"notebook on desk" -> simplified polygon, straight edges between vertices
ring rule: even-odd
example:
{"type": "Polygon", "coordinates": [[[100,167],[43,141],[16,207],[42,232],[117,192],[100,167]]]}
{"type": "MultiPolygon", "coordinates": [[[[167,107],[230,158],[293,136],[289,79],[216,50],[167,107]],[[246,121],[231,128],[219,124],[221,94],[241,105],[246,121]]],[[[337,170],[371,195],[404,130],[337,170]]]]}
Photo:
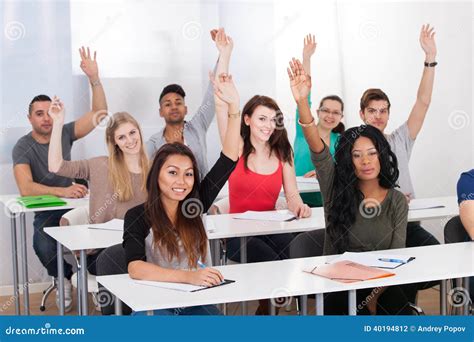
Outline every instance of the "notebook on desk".
{"type": "Polygon", "coordinates": [[[50,195],[41,195],[39,196],[25,196],[17,198],[17,202],[29,209],[41,208],[46,207],[50,207],[63,206],[67,204],[67,202],[56,196],[50,195]]]}
{"type": "Polygon", "coordinates": [[[328,264],[319,265],[315,267],[302,270],[306,272],[323,277],[336,281],[344,283],[352,283],[354,282],[370,280],[393,276],[396,274],[383,270],[367,266],[346,260],[343,260],[328,264]]]}
{"type": "Polygon", "coordinates": [[[408,256],[404,255],[384,254],[369,253],[361,252],[346,252],[332,260],[330,263],[332,263],[343,260],[351,261],[357,263],[367,266],[381,268],[390,269],[394,269],[415,260],[415,257],[408,256]]]}

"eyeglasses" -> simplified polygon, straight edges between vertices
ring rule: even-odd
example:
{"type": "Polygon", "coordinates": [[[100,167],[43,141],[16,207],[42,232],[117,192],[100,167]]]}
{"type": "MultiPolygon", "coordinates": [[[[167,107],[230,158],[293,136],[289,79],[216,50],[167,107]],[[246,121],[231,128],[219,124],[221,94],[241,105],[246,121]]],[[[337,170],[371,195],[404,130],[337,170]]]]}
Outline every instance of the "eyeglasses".
{"type": "Polygon", "coordinates": [[[343,115],[343,113],[339,111],[330,111],[328,108],[322,107],[316,111],[319,113],[325,113],[323,114],[328,115],[332,114],[334,116],[338,116],[342,117],[343,115]]]}
{"type": "Polygon", "coordinates": [[[366,110],[369,115],[376,115],[378,113],[380,115],[388,115],[389,111],[389,109],[387,108],[376,109],[374,108],[368,107],[366,110]]]}

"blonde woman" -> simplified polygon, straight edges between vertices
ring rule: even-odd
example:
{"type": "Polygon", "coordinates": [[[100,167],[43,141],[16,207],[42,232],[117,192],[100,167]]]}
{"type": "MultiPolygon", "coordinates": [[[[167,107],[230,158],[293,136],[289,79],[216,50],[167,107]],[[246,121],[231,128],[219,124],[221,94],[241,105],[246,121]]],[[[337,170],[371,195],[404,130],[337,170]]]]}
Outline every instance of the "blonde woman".
{"type": "MultiPolygon", "coordinates": [[[[146,201],[146,180],[149,163],[144,147],[141,130],[137,121],[129,114],[125,112],[119,112],[110,117],[106,130],[106,139],[109,155],[96,157],[89,159],[74,161],[63,160],[61,141],[61,133],[63,128],[65,112],[63,103],[56,96],[52,102],[49,110],[49,114],[53,121],[53,126],[48,157],[48,165],[49,171],[64,177],[84,179],[89,181],[90,194],[89,209],[89,223],[103,223],[115,218],[123,219],[127,210],[146,201]]],[[[89,256],[88,269],[90,273],[96,274],[95,263],[98,253],[89,256]]]]}

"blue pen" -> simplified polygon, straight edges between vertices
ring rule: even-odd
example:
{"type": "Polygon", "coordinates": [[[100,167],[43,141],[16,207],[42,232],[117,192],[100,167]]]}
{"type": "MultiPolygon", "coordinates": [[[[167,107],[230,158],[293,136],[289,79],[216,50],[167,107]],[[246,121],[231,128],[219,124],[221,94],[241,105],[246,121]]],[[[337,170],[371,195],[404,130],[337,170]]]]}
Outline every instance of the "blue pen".
{"type": "Polygon", "coordinates": [[[206,268],[206,265],[204,264],[200,261],[197,262],[197,263],[199,267],[203,269],[206,268]]]}
{"type": "Polygon", "coordinates": [[[379,258],[378,260],[383,262],[387,262],[398,263],[405,264],[406,262],[402,260],[398,259],[383,258],[379,258]]]}

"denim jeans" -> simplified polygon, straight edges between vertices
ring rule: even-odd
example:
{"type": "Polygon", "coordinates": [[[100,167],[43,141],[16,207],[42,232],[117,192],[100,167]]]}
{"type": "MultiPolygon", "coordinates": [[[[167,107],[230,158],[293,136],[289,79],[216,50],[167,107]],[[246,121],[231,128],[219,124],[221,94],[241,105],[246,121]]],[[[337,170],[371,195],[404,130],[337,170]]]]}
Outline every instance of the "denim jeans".
{"type": "MultiPolygon", "coordinates": [[[[33,247],[37,256],[43,265],[47,270],[49,275],[56,278],[58,274],[57,265],[57,242],[52,237],[45,233],[43,229],[46,227],[59,226],[60,218],[69,210],[58,210],[54,211],[36,212],[33,223],[34,228],[33,243],[33,247]]],[[[66,279],[71,279],[72,273],[72,266],[68,263],[64,261],[64,274],[66,279]]]]}
{"type": "MultiPolygon", "coordinates": [[[[221,313],[215,305],[205,305],[203,306],[198,306],[179,308],[166,309],[154,310],[153,315],[173,316],[184,315],[221,315],[221,313]]],[[[132,315],[140,316],[143,315],[147,315],[147,311],[141,311],[139,312],[133,312],[132,315]]]]}

